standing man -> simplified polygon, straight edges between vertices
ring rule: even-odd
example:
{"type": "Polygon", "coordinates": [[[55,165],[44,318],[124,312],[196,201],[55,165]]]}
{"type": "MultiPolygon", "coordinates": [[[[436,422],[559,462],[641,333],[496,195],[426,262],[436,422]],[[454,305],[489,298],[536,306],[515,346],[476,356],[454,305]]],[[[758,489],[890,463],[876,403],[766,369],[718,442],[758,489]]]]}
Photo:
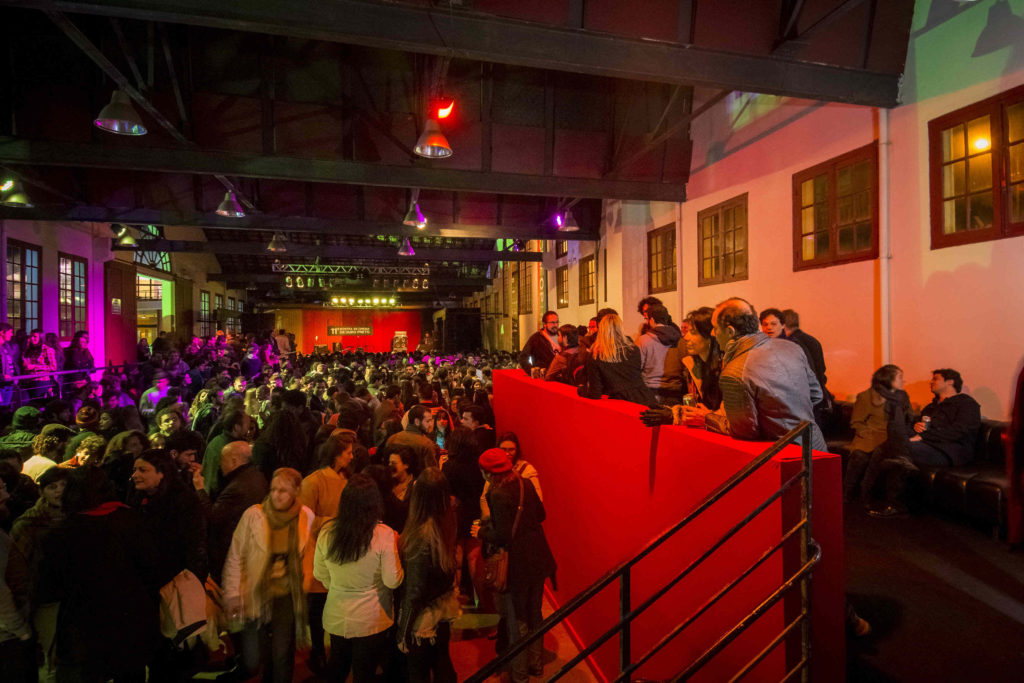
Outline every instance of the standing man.
{"type": "Polygon", "coordinates": [[[787,309],[782,312],[785,338],[799,345],[803,350],[810,366],[823,392],[823,400],[814,406],[816,418],[820,416],[831,408],[833,398],[826,386],[826,367],[821,344],[817,339],[800,329],[799,314],[792,309],[787,309]]]}
{"type": "Polygon", "coordinates": [[[713,332],[724,354],[720,385],[723,396],[722,408],[712,413],[701,407],[681,406],[675,412],[677,418],[673,421],[673,409],[652,409],[641,414],[641,419],[650,426],[675,423],[707,429],[745,440],[766,441],[777,440],[802,421],[811,421],[811,448],[822,451],[826,450],[826,443],[814,420],[812,405],[821,399],[821,389],[801,349],[781,339],[772,339],[759,330],[759,320],[753,307],[742,298],[730,298],[719,304],[712,315],[713,332]]]}
{"type": "Polygon", "coordinates": [[[428,435],[433,432],[434,420],[432,412],[425,406],[417,404],[408,411],[408,423],[406,429],[390,436],[386,442],[387,447],[407,446],[414,452],[419,462],[420,470],[430,467],[437,467],[439,454],[437,445],[428,435]]]}
{"type": "Polygon", "coordinates": [[[533,368],[541,368],[546,370],[560,349],[558,332],[559,324],[558,314],[553,311],[546,311],[542,317],[542,328],[530,336],[519,355],[519,364],[526,373],[532,376],[533,368]]]}
{"type": "Polygon", "coordinates": [[[636,341],[641,357],[641,371],[645,385],[653,391],[660,402],[672,404],[680,403],[682,396],[682,366],[677,345],[681,338],[680,329],[671,323],[671,318],[666,308],[660,304],[650,304],[643,309],[645,331],[636,341]]]}

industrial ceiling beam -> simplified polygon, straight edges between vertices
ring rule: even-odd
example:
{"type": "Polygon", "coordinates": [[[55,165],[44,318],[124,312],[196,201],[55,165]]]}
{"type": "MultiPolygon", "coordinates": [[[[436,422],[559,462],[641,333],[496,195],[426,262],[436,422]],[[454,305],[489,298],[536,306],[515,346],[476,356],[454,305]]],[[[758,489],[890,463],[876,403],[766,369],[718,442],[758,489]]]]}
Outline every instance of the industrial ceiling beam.
{"type": "Polygon", "coordinates": [[[640,39],[508,19],[492,15],[456,10],[449,6],[439,13],[423,6],[355,0],[249,0],[243,3],[226,3],[193,0],[19,0],[15,5],[163,22],[169,22],[335,42],[619,78],[755,92],[883,107],[897,106],[898,76],[774,57],[728,53],[685,44],[640,39]]]}
{"type": "MultiPolygon", "coordinates": [[[[219,273],[207,273],[206,281],[212,281],[232,283],[241,283],[243,288],[254,285],[267,284],[284,285],[287,274],[241,272],[228,271],[219,273]]],[[[474,278],[457,278],[426,275],[432,287],[481,288],[491,284],[491,280],[482,277],[474,278]]],[[[393,289],[393,287],[383,287],[373,288],[367,283],[372,282],[373,278],[358,280],[353,280],[361,284],[349,286],[349,288],[370,291],[377,289],[393,289]]],[[[342,281],[347,279],[337,276],[323,275],[324,280],[342,281]]],[[[392,278],[388,281],[411,278],[392,278]]]]}
{"type": "MultiPolygon", "coordinates": [[[[415,255],[407,257],[398,256],[396,246],[359,246],[307,245],[289,244],[286,254],[279,255],[286,258],[307,257],[337,258],[351,260],[363,259],[419,262],[430,261],[436,262],[542,261],[544,255],[539,252],[505,252],[467,249],[415,247],[415,255]]],[[[152,240],[138,240],[138,248],[112,245],[114,251],[147,251],[173,253],[202,253],[251,256],[280,256],[266,250],[266,245],[261,242],[226,241],[186,241],[156,239],[152,240]]]]}
{"type": "Polygon", "coordinates": [[[311,182],[347,184],[522,195],[619,199],[642,201],[685,201],[685,186],[681,183],[669,183],[460,170],[421,166],[401,166],[352,161],[165,148],[110,146],[96,144],[0,137],[0,163],[127,170],[188,174],[217,175],[311,182]]]}
{"type": "Polygon", "coordinates": [[[37,208],[27,209],[0,206],[0,219],[16,219],[46,221],[100,222],[144,225],[185,226],[229,230],[310,233],[328,235],[392,235],[413,237],[426,235],[453,238],[499,239],[510,238],[527,240],[546,239],[597,241],[600,235],[584,231],[564,233],[534,225],[501,225],[445,224],[431,221],[426,231],[403,225],[398,222],[345,220],[299,216],[250,215],[240,219],[223,217],[213,213],[193,214],[147,209],[117,210],[102,206],[81,205],[60,209],[37,208]]]}

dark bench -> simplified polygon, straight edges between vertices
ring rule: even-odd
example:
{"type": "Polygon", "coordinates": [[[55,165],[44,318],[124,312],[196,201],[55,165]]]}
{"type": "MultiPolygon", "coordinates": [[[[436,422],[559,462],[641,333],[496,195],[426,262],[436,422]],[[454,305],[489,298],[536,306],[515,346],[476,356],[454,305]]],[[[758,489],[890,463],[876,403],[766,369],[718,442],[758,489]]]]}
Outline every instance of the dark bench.
{"type": "MultiPolygon", "coordinates": [[[[939,510],[989,526],[997,537],[1006,538],[1011,480],[1006,461],[1008,426],[1005,422],[983,419],[977,438],[974,462],[964,466],[945,468],[922,467],[912,478],[909,489],[914,495],[914,499],[939,510]]],[[[850,425],[853,403],[836,401],[835,411],[825,429],[829,451],[841,455],[845,463],[854,434],[850,425]]]]}

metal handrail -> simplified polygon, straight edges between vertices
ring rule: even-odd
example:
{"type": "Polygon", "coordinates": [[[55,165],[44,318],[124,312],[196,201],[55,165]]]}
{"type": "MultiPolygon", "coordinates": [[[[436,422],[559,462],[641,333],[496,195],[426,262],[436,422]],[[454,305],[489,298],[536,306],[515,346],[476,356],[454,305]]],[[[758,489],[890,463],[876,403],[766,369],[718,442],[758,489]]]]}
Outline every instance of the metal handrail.
{"type": "MultiPolygon", "coordinates": [[[[801,538],[801,569],[698,659],[694,664],[705,664],[799,582],[801,587],[801,611],[802,661],[786,674],[787,679],[800,670],[806,679],[810,657],[810,592],[807,583],[810,573],[820,560],[821,551],[811,536],[811,422],[803,421],[715,489],[682,519],[650,542],[634,556],[624,561],[553,613],[530,633],[510,644],[506,651],[467,679],[467,683],[480,683],[509,663],[532,643],[564,620],[618,578],[620,582],[620,619],[615,625],[582,650],[548,680],[558,680],[616,634],[620,635],[620,674],[616,681],[622,681],[674,638],[799,531],[801,538]],[[777,500],[797,482],[802,482],[802,519],[745,571],[661,640],[636,663],[631,662],[630,623],[705,560],[754,518],[777,500]],[[630,608],[630,569],[708,509],[800,436],[803,468],[721,537],[681,572],[636,608],[630,608]]],[[[785,637],[781,635],[743,669],[739,675],[745,675],[785,637]]],[[[675,679],[689,678],[697,668],[692,665],[675,679]]],[[[784,629],[786,635],[797,625],[795,621],[784,629]]]]}
{"type": "Polygon", "coordinates": [[[138,367],[139,363],[126,363],[114,365],[113,363],[91,368],[85,368],[16,375],[11,377],[10,381],[19,390],[15,394],[13,403],[21,405],[30,402],[32,398],[25,399],[19,394],[23,393],[29,393],[32,389],[45,388],[52,386],[56,388],[55,396],[60,397],[62,383],[58,381],[50,385],[40,385],[40,387],[24,388],[18,384],[22,381],[53,379],[66,375],[79,374],[85,374],[91,377],[96,373],[123,370],[128,371],[138,367]]]}

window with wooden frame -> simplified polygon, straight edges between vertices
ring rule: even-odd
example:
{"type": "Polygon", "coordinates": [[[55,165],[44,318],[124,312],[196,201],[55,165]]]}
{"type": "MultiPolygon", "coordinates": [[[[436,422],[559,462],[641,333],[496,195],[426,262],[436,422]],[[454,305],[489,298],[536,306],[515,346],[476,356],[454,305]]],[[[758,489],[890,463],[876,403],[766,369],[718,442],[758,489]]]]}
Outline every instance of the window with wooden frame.
{"type": "Polygon", "coordinates": [[[555,240],[555,257],[560,258],[564,257],[568,255],[568,240],[555,240]]]}
{"type": "Polygon", "coordinates": [[[698,286],[704,286],[746,280],[748,276],[748,248],[747,193],[698,212],[698,286]]]}
{"type": "Polygon", "coordinates": [[[7,322],[16,330],[23,330],[27,333],[41,327],[40,271],[41,249],[37,247],[9,239],[6,248],[6,300],[7,322]]]}
{"type": "Polygon", "coordinates": [[[61,339],[66,341],[71,339],[77,331],[86,331],[87,325],[88,298],[87,293],[87,261],[81,258],[65,254],[59,253],[58,257],[59,313],[59,334],[61,339]]]}
{"type": "Polygon", "coordinates": [[[213,334],[212,326],[210,293],[205,291],[200,291],[199,333],[201,337],[207,337],[213,334]]]}
{"type": "Polygon", "coordinates": [[[1024,85],[950,113],[929,122],[931,249],[1005,238],[1024,234],[1024,85]]]}
{"type": "Polygon", "coordinates": [[[520,289],[519,285],[520,279],[520,270],[517,265],[512,271],[509,278],[510,287],[509,291],[510,313],[511,317],[516,317],[520,314],[519,305],[520,289]]]}
{"type": "Polygon", "coordinates": [[[580,260],[579,265],[579,305],[594,304],[596,300],[596,259],[595,255],[590,255],[580,260]]]}
{"type": "Polygon", "coordinates": [[[877,142],[865,146],[793,175],[793,242],[795,271],[878,258],[878,153],[877,142]]]}
{"type": "Polygon", "coordinates": [[[647,233],[648,277],[648,290],[651,294],[674,290],[676,286],[676,253],[675,224],[673,223],[647,233]]]}
{"type": "Polygon", "coordinates": [[[510,264],[507,262],[503,264],[502,270],[501,291],[501,296],[502,306],[501,311],[502,315],[506,317],[510,315],[509,305],[510,293],[510,278],[509,276],[510,264]]]}
{"type": "Polygon", "coordinates": [[[535,267],[533,263],[523,261],[520,265],[519,309],[520,314],[531,314],[533,310],[532,302],[533,296],[532,274],[535,267]]]}
{"type": "Polygon", "coordinates": [[[556,288],[557,308],[566,308],[569,304],[568,266],[562,266],[556,269],[556,288]]]}

